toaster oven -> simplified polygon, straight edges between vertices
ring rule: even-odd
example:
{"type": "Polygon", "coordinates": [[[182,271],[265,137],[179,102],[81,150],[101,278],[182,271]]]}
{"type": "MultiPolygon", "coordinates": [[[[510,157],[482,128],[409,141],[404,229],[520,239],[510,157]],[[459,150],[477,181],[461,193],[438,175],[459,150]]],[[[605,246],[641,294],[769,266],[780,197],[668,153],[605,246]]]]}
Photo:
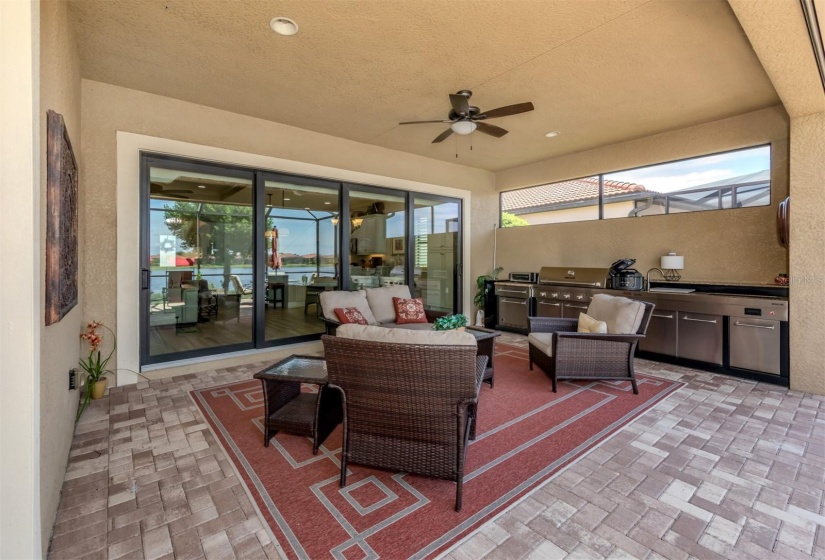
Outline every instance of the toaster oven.
{"type": "Polygon", "coordinates": [[[508,274],[508,279],[510,282],[529,283],[534,284],[538,282],[538,273],[534,272],[513,272],[508,274]]]}

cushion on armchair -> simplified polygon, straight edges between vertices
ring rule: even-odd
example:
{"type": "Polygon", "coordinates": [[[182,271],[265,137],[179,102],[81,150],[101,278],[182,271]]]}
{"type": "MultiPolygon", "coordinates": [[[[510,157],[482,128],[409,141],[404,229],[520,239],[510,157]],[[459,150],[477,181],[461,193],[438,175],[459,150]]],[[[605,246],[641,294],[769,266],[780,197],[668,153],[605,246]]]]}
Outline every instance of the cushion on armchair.
{"type": "Polygon", "coordinates": [[[603,321],[599,321],[584,313],[580,313],[577,326],[577,331],[580,333],[607,333],[607,324],[603,321]]]}
{"type": "Polygon", "coordinates": [[[587,311],[587,315],[599,321],[607,322],[607,334],[633,334],[637,333],[645,313],[645,306],[643,302],[633,300],[623,297],[617,297],[604,294],[595,294],[587,311]]]}
{"type": "MultiPolygon", "coordinates": [[[[365,295],[370,308],[375,318],[378,323],[392,323],[396,321],[396,311],[393,302],[393,298],[398,298],[411,299],[411,294],[408,285],[393,285],[381,287],[365,289],[365,295]]],[[[376,324],[371,322],[370,324],[376,324]]]]}
{"type": "Polygon", "coordinates": [[[552,356],[552,340],[555,333],[549,332],[533,332],[528,335],[528,343],[540,350],[548,356],[552,356]]]}
{"type": "Polygon", "coordinates": [[[338,327],[335,335],[342,338],[379,342],[408,344],[433,345],[477,346],[476,338],[471,333],[456,331],[446,331],[395,329],[389,329],[381,327],[352,324],[345,324],[338,327]]]}
{"type": "Polygon", "coordinates": [[[354,292],[342,291],[326,291],[320,294],[319,297],[324,316],[327,319],[333,321],[339,321],[334,310],[340,308],[357,308],[368,324],[373,325],[379,324],[372,312],[364,290],[359,290],[354,292]]]}

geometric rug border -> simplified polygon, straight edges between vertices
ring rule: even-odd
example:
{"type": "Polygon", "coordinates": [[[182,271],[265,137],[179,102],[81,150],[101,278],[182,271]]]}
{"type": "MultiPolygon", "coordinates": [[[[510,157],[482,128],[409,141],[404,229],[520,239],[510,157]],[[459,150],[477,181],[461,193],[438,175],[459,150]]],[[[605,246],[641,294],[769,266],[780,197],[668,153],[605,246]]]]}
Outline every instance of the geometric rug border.
{"type": "MultiPolygon", "coordinates": [[[[486,506],[472,516],[450,529],[410,556],[410,558],[420,558],[435,557],[446,553],[472,537],[481,526],[499,517],[522,502],[548,482],[563,473],[578,459],[583,457],[616,435],[624,426],[646,414],[662,401],[686,385],[686,383],[644,373],[637,377],[650,377],[672,385],[639,406],[633,409],[572,450],[486,506]]],[[[208,404],[200,401],[198,392],[222,388],[252,381],[248,379],[236,381],[205,388],[189,390],[189,395],[230,463],[281,557],[285,559],[290,556],[273,532],[273,528],[262,511],[255,496],[250,490],[246,477],[253,481],[257,476],[251,466],[234,451],[230,453],[224,442],[225,435],[217,432],[215,423],[222,424],[214,417],[208,404]],[[244,465],[244,473],[240,473],[238,465],[244,465]]],[[[271,502],[277,508],[262,483],[254,485],[263,503],[271,502]]],[[[306,554],[301,544],[284,533],[284,537],[290,542],[293,554],[306,554]]],[[[504,346],[526,352],[528,350],[518,346],[500,343],[504,346]]],[[[269,512],[276,526],[281,524],[269,512]]]]}

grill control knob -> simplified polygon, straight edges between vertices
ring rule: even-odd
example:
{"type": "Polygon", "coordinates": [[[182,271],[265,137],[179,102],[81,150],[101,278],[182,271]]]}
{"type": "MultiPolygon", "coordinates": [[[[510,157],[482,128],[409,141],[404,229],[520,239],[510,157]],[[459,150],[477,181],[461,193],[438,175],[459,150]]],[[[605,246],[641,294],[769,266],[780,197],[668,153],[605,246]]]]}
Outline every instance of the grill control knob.
{"type": "Polygon", "coordinates": [[[566,294],[563,294],[563,298],[566,299],[570,299],[571,297],[572,296],[568,293],[564,293],[566,294]]]}
{"type": "Polygon", "coordinates": [[[546,292],[540,292],[540,297],[546,297],[546,292]]]}
{"type": "Polygon", "coordinates": [[[576,299],[579,300],[583,300],[584,298],[584,296],[580,294],[578,295],[576,295],[576,299]]]}
{"type": "Polygon", "coordinates": [[[559,297],[559,294],[556,292],[553,293],[552,292],[550,297],[556,299],[559,297]]]}

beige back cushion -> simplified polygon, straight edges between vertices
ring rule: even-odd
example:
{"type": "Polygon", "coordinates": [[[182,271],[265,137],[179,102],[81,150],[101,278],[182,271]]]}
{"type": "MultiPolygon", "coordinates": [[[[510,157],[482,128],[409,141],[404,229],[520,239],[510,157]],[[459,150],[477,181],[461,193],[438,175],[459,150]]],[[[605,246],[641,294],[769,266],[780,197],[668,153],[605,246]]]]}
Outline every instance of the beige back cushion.
{"type": "Polygon", "coordinates": [[[646,308],[642,302],[632,300],[628,298],[611,296],[606,294],[596,294],[592,299],[586,314],[598,321],[603,321],[607,323],[607,332],[611,334],[635,334],[638,330],[646,308]]]}
{"type": "Polygon", "coordinates": [[[391,329],[382,327],[352,324],[345,324],[338,327],[335,336],[352,339],[391,343],[434,345],[477,346],[476,339],[471,333],[455,331],[412,330],[399,328],[391,329]]]}
{"type": "Polygon", "coordinates": [[[409,287],[405,285],[392,285],[390,286],[371,288],[366,289],[366,298],[375,318],[378,323],[391,323],[396,321],[396,315],[392,298],[397,297],[407,299],[411,298],[409,287]]]}
{"type": "Polygon", "coordinates": [[[375,317],[371,310],[366,298],[364,290],[359,290],[354,292],[342,291],[326,291],[320,294],[319,297],[324,317],[329,320],[338,321],[338,319],[333,310],[339,308],[355,307],[360,311],[366,321],[371,325],[377,324],[375,317]]]}

